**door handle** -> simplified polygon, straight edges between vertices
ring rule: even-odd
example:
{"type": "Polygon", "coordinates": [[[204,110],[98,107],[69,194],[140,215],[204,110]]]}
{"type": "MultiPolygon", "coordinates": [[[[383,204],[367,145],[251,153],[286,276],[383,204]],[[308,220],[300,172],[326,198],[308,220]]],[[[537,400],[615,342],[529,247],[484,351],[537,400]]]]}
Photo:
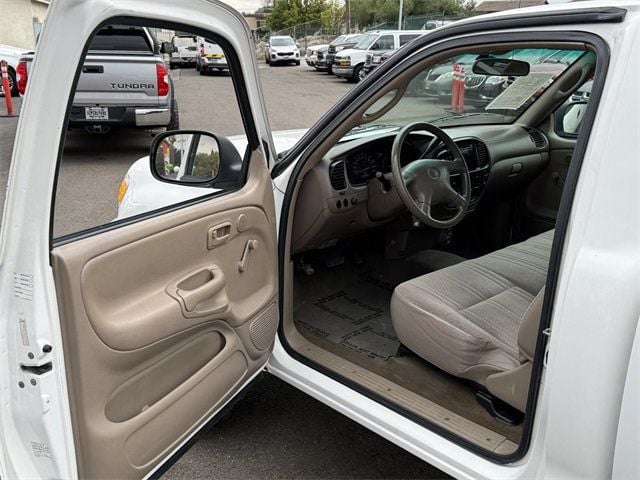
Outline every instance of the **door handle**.
{"type": "Polygon", "coordinates": [[[226,242],[230,238],[231,234],[231,222],[226,222],[219,225],[209,228],[207,236],[207,248],[210,250],[226,242]]]}
{"type": "Polygon", "coordinates": [[[199,316],[223,312],[228,306],[228,300],[225,288],[225,279],[224,274],[220,268],[215,265],[191,274],[181,280],[176,284],[173,296],[179,300],[183,307],[185,316],[199,316]]]}

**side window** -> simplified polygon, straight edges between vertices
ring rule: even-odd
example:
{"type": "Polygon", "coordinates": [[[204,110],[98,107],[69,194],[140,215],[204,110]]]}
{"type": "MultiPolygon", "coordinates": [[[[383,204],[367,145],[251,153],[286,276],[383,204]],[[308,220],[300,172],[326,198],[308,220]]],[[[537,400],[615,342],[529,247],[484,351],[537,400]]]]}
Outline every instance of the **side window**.
{"type": "Polygon", "coordinates": [[[589,80],[577,89],[565,103],[559,107],[554,114],[555,122],[555,131],[559,136],[567,138],[575,138],[578,136],[582,121],[586,112],[588,103],[590,96],[593,81],[589,80]]]}
{"type": "Polygon", "coordinates": [[[80,67],[80,75],[73,97],[57,183],[53,230],[55,238],[110,224],[115,221],[167,207],[184,201],[217,193],[233,184],[228,177],[216,184],[223,172],[240,172],[247,143],[245,130],[229,65],[229,53],[216,38],[207,38],[188,32],[123,25],[109,25],[98,31],[90,41],[88,51],[80,67]],[[168,135],[164,132],[183,129],[187,133],[168,135]],[[220,146],[233,146],[233,152],[220,146]]]}
{"type": "Polygon", "coordinates": [[[421,35],[415,34],[404,34],[399,36],[400,40],[399,46],[401,47],[406,44],[419,37],[421,35]]]}
{"type": "Polygon", "coordinates": [[[374,45],[374,50],[389,50],[394,49],[394,40],[393,35],[383,35],[378,39],[374,45]]]}

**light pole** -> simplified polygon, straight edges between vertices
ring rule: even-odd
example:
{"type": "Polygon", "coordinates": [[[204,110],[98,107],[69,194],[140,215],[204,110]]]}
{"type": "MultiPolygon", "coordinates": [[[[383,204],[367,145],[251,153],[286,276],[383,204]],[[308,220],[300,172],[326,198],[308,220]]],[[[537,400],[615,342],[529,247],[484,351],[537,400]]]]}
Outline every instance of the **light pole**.
{"type": "Polygon", "coordinates": [[[403,0],[400,0],[399,12],[398,25],[398,29],[401,30],[402,30],[402,26],[403,8],[403,0]]]}

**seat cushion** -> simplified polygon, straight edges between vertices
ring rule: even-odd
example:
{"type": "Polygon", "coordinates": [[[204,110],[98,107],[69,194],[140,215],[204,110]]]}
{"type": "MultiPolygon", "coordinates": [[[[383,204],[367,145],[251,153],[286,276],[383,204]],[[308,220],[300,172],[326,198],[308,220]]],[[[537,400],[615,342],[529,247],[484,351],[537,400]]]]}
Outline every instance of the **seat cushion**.
{"type": "Polygon", "coordinates": [[[456,376],[472,380],[483,385],[488,375],[517,367],[521,363],[518,347],[518,331],[526,310],[545,284],[553,234],[552,230],[522,242],[474,259],[470,260],[412,279],[397,286],[391,299],[391,312],[394,329],[402,343],[429,362],[456,376]]]}

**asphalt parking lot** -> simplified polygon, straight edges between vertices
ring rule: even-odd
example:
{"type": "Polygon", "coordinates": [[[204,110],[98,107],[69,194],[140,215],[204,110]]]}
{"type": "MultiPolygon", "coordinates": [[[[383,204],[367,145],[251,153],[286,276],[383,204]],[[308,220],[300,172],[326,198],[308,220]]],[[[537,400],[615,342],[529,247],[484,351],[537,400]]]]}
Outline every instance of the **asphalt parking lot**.
{"type": "MultiPolygon", "coordinates": [[[[268,374],[236,407],[230,418],[207,433],[166,473],[165,478],[323,478],[443,478],[444,474],[308,396],[268,374]]],[[[146,131],[123,130],[97,135],[78,130],[67,133],[56,201],[54,235],[59,236],[110,221],[117,214],[116,197],[119,184],[132,162],[146,155],[152,136],[146,131]]],[[[275,130],[309,127],[340,97],[351,88],[352,84],[304,66],[270,68],[261,64],[261,76],[271,127],[275,130]]],[[[229,135],[243,133],[239,114],[232,104],[235,100],[229,76],[223,75],[200,76],[193,70],[176,70],[171,72],[180,105],[181,128],[197,128],[229,135]]],[[[3,200],[17,119],[0,118],[0,196],[3,200]]]]}

